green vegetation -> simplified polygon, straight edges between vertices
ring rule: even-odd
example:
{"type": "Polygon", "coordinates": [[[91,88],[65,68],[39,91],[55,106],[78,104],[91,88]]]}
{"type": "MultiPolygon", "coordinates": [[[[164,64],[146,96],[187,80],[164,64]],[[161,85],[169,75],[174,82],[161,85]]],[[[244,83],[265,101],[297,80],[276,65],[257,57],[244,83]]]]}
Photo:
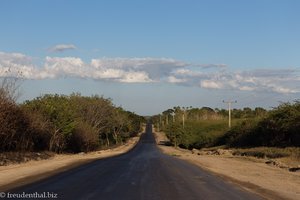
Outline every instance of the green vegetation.
{"type": "Polygon", "coordinates": [[[64,152],[72,152],[91,151],[100,148],[118,144],[123,142],[130,137],[135,136],[141,129],[141,124],[144,122],[144,118],[115,106],[112,104],[111,100],[98,96],[85,97],[78,94],[73,94],[69,96],[63,95],[45,95],[19,105],[15,104],[15,86],[12,81],[4,81],[0,86],[0,152],[19,151],[17,152],[32,151],[50,151],[59,153],[64,152]]]}
{"type": "MultiPolygon", "coordinates": [[[[163,112],[162,115],[157,115],[152,118],[157,129],[163,130],[167,135],[174,146],[178,146],[189,149],[196,148],[200,149],[205,147],[222,146],[235,148],[272,147],[278,147],[282,148],[289,147],[300,147],[300,101],[292,103],[285,103],[270,111],[260,108],[250,109],[252,108],[234,109],[232,113],[233,118],[232,123],[233,127],[229,129],[227,125],[227,111],[225,110],[206,108],[186,108],[174,107],[163,112]]],[[[260,152],[262,157],[268,155],[266,152],[260,152]]],[[[257,154],[255,152],[243,152],[247,154],[257,154]]],[[[274,152],[270,154],[277,155],[274,152]]],[[[278,156],[283,153],[278,153],[278,156]]]]}
{"type": "Polygon", "coordinates": [[[222,134],[227,130],[227,121],[223,120],[217,120],[213,121],[207,120],[202,120],[198,121],[186,121],[184,129],[181,123],[172,123],[163,129],[174,145],[189,149],[196,148],[200,148],[209,146],[222,134]]]}
{"type": "MultiPolygon", "coordinates": [[[[208,107],[198,108],[187,107],[187,108],[174,107],[173,109],[169,109],[165,111],[160,115],[153,116],[153,120],[155,127],[163,130],[167,135],[174,146],[178,146],[189,149],[196,148],[201,148],[211,146],[224,132],[228,130],[228,123],[226,119],[223,115],[208,107]]],[[[224,112],[222,109],[218,112],[224,112]]]]}
{"type": "Polygon", "coordinates": [[[281,105],[269,112],[267,116],[259,119],[254,118],[252,119],[245,120],[240,123],[224,134],[224,136],[219,140],[220,144],[225,144],[231,147],[255,147],[259,146],[280,147],[300,147],[300,102],[296,101],[295,103],[285,103],[281,105]]]}

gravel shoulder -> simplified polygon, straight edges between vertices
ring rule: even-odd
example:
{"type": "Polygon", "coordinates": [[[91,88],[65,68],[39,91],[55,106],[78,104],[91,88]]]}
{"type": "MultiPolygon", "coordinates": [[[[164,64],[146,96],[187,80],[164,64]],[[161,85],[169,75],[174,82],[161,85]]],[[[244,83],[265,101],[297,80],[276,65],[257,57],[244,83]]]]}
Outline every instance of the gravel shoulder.
{"type": "Polygon", "coordinates": [[[91,162],[95,160],[119,155],[128,152],[138,143],[141,133],[136,137],[134,137],[128,140],[125,144],[115,148],[111,149],[96,151],[88,153],[71,154],[71,155],[64,154],[56,155],[47,160],[31,161],[24,163],[5,166],[0,166],[0,192],[8,191],[14,188],[34,182],[70,169],[83,164],[91,162]]]}
{"type": "Polygon", "coordinates": [[[287,170],[265,164],[264,160],[250,157],[246,157],[227,155],[199,155],[191,152],[191,151],[164,145],[168,140],[164,133],[160,132],[154,132],[158,146],[163,153],[174,156],[192,163],[219,176],[227,181],[229,181],[239,185],[245,189],[258,194],[268,199],[300,199],[300,172],[290,172],[287,170]]]}

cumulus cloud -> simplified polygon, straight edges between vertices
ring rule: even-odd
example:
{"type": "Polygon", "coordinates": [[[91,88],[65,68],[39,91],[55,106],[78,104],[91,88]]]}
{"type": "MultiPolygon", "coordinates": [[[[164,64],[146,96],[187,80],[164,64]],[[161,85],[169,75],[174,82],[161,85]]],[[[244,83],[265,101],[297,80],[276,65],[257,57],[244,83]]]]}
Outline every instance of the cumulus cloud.
{"type": "Polygon", "coordinates": [[[221,82],[214,80],[202,80],[200,85],[202,86],[200,87],[211,89],[220,89],[224,87],[224,86],[221,82]]]}
{"type": "Polygon", "coordinates": [[[40,67],[34,64],[31,57],[20,53],[10,53],[0,52],[0,77],[10,76],[28,79],[53,79],[70,77],[109,81],[129,83],[139,83],[162,82],[187,86],[196,86],[204,89],[227,90],[253,91],[272,92],[283,94],[300,93],[300,73],[299,69],[263,69],[239,71],[231,71],[223,64],[209,65],[197,64],[195,65],[190,63],[168,58],[103,58],[93,59],[89,62],[84,62],[81,58],[75,57],[46,57],[40,67]],[[212,66],[210,70],[206,70],[207,66],[212,66]]]}
{"type": "Polygon", "coordinates": [[[33,70],[34,72],[35,70],[34,66],[32,63],[32,58],[23,54],[19,53],[10,53],[0,52],[0,75],[1,77],[5,76],[14,77],[20,77],[21,75],[26,77],[27,76],[31,76],[33,70]]]}
{"type": "Polygon", "coordinates": [[[62,51],[77,49],[77,47],[75,45],[71,44],[57,44],[59,45],[55,45],[55,46],[50,48],[49,50],[52,52],[64,52],[62,51]]]}
{"type": "Polygon", "coordinates": [[[28,56],[21,54],[16,54],[2,53],[0,56],[0,66],[1,64],[0,76],[7,76],[6,71],[10,70],[12,75],[13,73],[16,77],[17,71],[21,71],[25,79],[35,79],[58,78],[66,77],[89,78],[97,80],[104,80],[131,83],[136,83],[157,82],[161,80],[161,78],[167,77],[173,70],[184,67],[188,64],[173,59],[163,58],[110,58],[92,59],[90,63],[84,62],[81,58],[73,57],[52,57],[46,56],[43,66],[36,66],[31,63],[28,56]]]}
{"type": "Polygon", "coordinates": [[[50,78],[57,78],[63,76],[71,76],[84,78],[86,76],[86,72],[87,72],[85,63],[79,58],[73,57],[62,57],[64,58],[56,57],[46,57],[44,67],[44,71],[48,73],[50,78]]]}
{"type": "MultiPolygon", "coordinates": [[[[198,71],[186,69],[179,69],[172,72],[173,79],[177,80],[185,79],[184,85],[197,85],[205,89],[222,89],[231,90],[250,91],[273,92],[284,94],[296,93],[300,93],[300,78],[300,71],[293,69],[263,69],[240,71],[232,71],[221,69],[212,72],[198,71]]],[[[181,84],[182,83],[173,81],[173,83],[181,84]]]]}
{"type": "Polygon", "coordinates": [[[171,71],[187,66],[188,64],[183,62],[172,59],[166,58],[103,58],[101,59],[93,59],[91,62],[91,66],[98,70],[117,69],[121,70],[125,72],[133,71],[140,72],[145,72],[150,79],[154,81],[158,81],[163,77],[165,77],[169,75],[171,71]]]}

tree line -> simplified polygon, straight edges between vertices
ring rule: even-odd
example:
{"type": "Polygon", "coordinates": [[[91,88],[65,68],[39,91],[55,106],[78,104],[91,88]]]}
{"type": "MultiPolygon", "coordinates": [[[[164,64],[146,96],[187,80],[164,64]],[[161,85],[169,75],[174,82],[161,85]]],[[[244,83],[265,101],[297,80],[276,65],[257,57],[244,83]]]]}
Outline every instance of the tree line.
{"type": "Polygon", "coordinates": [[[227,131],[223,136],[218,139],[218,144],[222,145],[225,144],[232,147],[255,147],[259,146],[280,147],[300,147],[300,101],[296,101],[292,103],[283,103],[277,107],[268,112],[268,114],[262,118],[253,118],[246,120],[241,121],[235,126],[230,130],[227,131]]]}
{"type": "Polygon", "coordinates": [[[207,107],[198,108],[186,107],[176,107],[163,111],[161,114],[153,116],[152,120],[157,129],[165,132],[171,141],[172,145],[190,149],[195,148],[199,148],[223,145],[231,147],[246,147],[269,146],[283,147],[294,146],[300,146],[300,102],[296,101],[293,103],[284,103],[277,107],[270,110],[258,107],[254,109],[249,108],[237,109],[232,109],[232,118],[233,124],[232,128],[228,128],[228,111],[224,109],[214,109],[207,107]]]}
{"type": "Polygon", "coordinates": [[[114,106],[111,100],[97,95],[86,97],[79,94],[64,95],[52,94],[47,94],[21,104],[17,104],[15,100],[15,93],[12,89],[16,88],[15,82],[9,81],[2,81],[0,89],[0,151],[51,151],[59,153],[64,152],[85,152],[122,143],[128,138],[136,135],[141,129],[142,123],[144,123],[144,118],[133,113],[125,110],[123,108],[114,106]]]}

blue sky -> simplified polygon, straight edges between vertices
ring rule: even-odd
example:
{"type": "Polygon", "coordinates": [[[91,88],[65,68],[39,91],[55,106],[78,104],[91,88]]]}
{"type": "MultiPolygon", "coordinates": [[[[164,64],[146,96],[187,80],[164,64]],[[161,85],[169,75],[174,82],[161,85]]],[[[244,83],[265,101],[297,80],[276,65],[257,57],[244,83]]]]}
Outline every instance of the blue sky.
{"type": "Polygon", "coordinates": [[[174,106],[185,106],[221,108],[225,107],[221,100],[237,100],[235,107],[252,107],[261,106],[267,108],[278,105],[279,102],[299,99],[300,95],[300,12],[300,1],[294,0],[174,0],[147,0],[66,1],[54,0],[28,1],[0,0],[0,76],[19,76],[22,71],[22,94],[20,101],[34,98],[42,94],[51,93],[69,94],[73,92],[79,92],[85,95],[97,94],[112,98],[114,103],[139,114],[148,115],[155,114],[174,106]]]}

